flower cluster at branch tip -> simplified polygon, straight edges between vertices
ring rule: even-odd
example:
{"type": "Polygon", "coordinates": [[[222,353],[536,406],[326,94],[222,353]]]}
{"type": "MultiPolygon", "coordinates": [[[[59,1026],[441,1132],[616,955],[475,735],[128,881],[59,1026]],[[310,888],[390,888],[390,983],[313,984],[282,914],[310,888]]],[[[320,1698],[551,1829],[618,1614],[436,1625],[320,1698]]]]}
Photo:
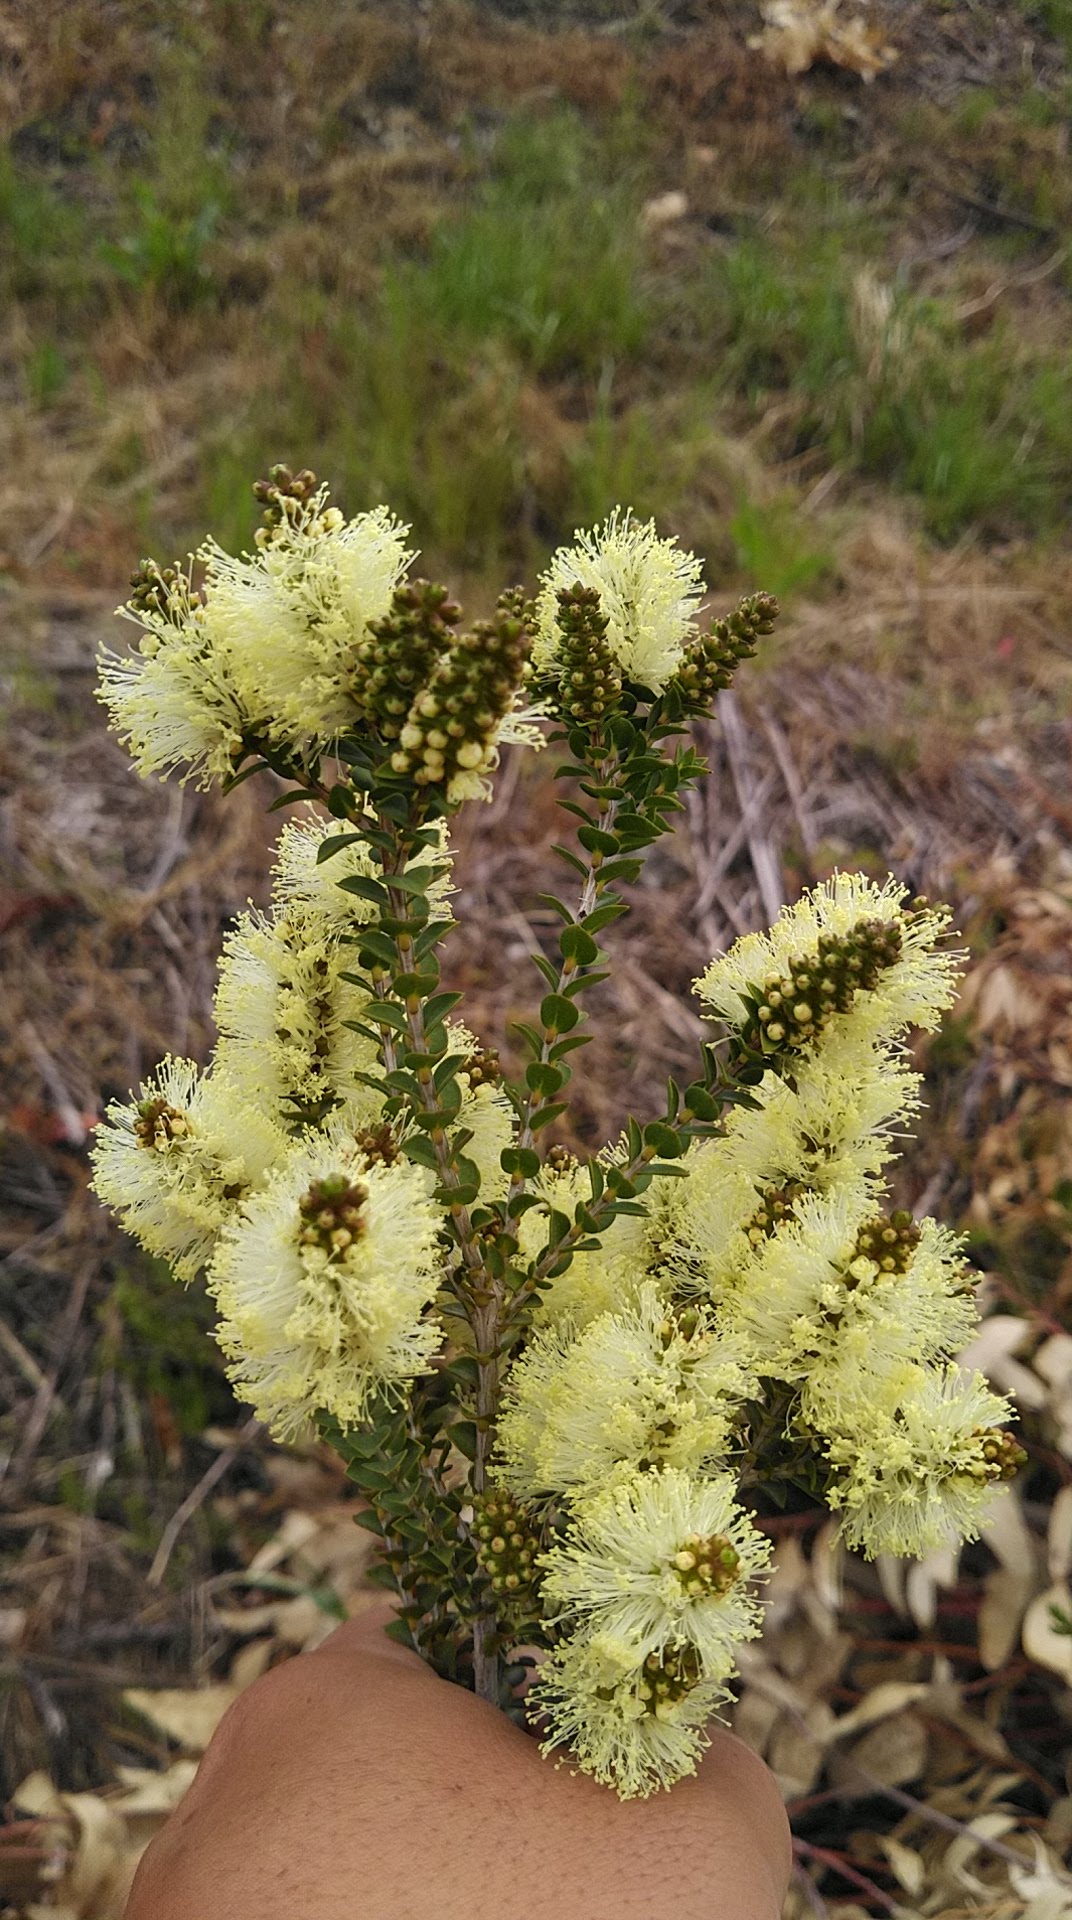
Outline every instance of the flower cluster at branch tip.
{"type": "Polygon", "coordinates": [[[576,724],[596,722],[617,705],[622,689],[623,674],[621,663],[607,637],[609,622],[602,610],[599,589],[578,583],[557,590],[558,665],[558,697],[563,715],[576,724]]]}
{"type": "Polygon", "coordinates": [[[740,662],[754,655],[759,640],[773,631],[779,608],[774,596],[758,592],[741,600],[737,608],[727,617],[714,620],[707,633],[695,637],[689,644],[671,682],[692,710],[705,711],[717,693],[729,685],[740,662]]]}
{"type": "Polygon", "coordinates": [[[102,653],[100,695],[142,774],[179,774],[204,786],[231,778],[250,756],[263,755],[270,764],[304,765],[348,739],[360,740],[383,762],[423,786],[442,786],[450,805],[479,793],[503,741],[539,746],[543,735],[516,707],[529,646],[529,627],[516,595],[504,595],[493,617],[467,633],[454,633],[462,612],[443,586],[403,578],[414,556],[405,546],[408,529],[382,506],[347,521],[311,472],[277,467],[253,489],[265,512],[252,555],[231,556],[210,539],[197,550],[186,573],[145,561],[133,578],[131,596],[120,612],[143,629],[137,655],[102,653]]]}
{"type": "Polygon", "coordinates": [[[930,1027],[953,999],[960,956],[940,946],[948,925],[949,913],[908,897],[908,889],[892,879],[881,886],[858,874],[837,874],[782,912],[768,934],[748,934],[713,962],[696,984],[700,997],[729,1030],[737,1046],[761,1052],[772,1063],[787,1067],[789,1059],[813,1046],[833,1026],[871,1045],[887,1037],[897,1038],[911,1024],[930,1027]]]}
{"type": "Polygon", "coordinates": [[[668,1087],[665,1117],[628,1125],[588,1162],[548,1134],[564,1111],[585,993],[612,963],[597,937],[626,907],[618,893],[704,767],[683,737],[774,624],[777,602],[759,592],[701,632],[699,560],[621,509],[553,555],[534,602],[515,587],[472,627],[445,587],[409,575],[408,530],[383,506],[345,520],[311,470],[277,467],[254,488],[264,516],[251,553],[234,558],[208,540],[185,569],[142,563],[124,612],[142,631],[135,655],[103,657],[101,693],[141,772],[227,785],[262,765],[320,811],[291,818],[279,836],[268,909],[240,912],[224,938],[215,1003],[218,1040],[210,1068],[170,1058],[96,1130],[93,1185],[142,1245],[187,1282],[204,1273],[232,1383],[282,1441],[330,1436],[367,1501],[407,1632],[452,1677],[470,1670],[488,1699],[511,1633],[545,1656],[528,1695],[545,1745],[625,1797],[646,1795],[695,1770],[744,1643],[759,1632],[770,1549],[750,1507],[807,1495],[838,1516],[843,1541],[866,1554],[920,1554],[979,1532],[993,1492],[1023,1464],[1002,1397],[956,1362],[977,1324],[973,1274],[956,1234],[891,1202],[884,1180],[921,1088],[905,1052],[910,1027],[934,1029],[953,998],[959,957],[947,942],[948,917],[898,884],[838,873],[713,960],[695,987],[714,1028],[694,1084],[668,1087]],[[562,962],[541,951],[539,1026],[516,1023],[529,1055],[522,1079],[465,1025],[457,992],[441,992],[437,949],[453,919],[448,817],[465,799],[486,797],[504,742],[539,743],[545,719],[568,745],[580,853],[558,849],[584,877],[579,908],[551,896],[562,962]]]}
{"type": "Polygon", "coordinates": [[[701,564],[696,557],[657,535],[653,522],[641,523],[617,509],[597,530],[576,533],[574,545],[557,550],[542,578],[536,605],[537,631],[532,660],[538,675],[570,673],[577,650],[579,608],[593,603],[576,601],[576,588],[598,594],[599,622],[588,619],[585,631],[599,652],[608,648],[624,678],[657,695],[679,667],[695,628],[695,616],[704,592],[701,564]],[[562,590],[570,595],[563,624],[562,590]]]}
{"type": "Polygon", "coordinates": [[[540,1546],[540,1535],[523,1509],[503,1490],[493,1489],[479,1496],[475,1504],[473,1531],[479,1561],[499,1599],[532,1604],[534,1597],[534,1569],[540,1546]]]}

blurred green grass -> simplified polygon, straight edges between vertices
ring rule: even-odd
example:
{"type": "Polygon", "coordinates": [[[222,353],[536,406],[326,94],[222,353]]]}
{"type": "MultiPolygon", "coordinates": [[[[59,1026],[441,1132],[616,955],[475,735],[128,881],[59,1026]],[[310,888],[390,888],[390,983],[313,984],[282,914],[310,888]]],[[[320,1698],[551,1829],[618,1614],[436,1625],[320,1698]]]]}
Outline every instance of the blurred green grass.
{"type": "MultiPolygon", "coordinates": [[[[325,184],[310,188],[282,137],[239,120],[224,88],[225,53],[252,60],[271,24],[214,6],[210,32],[172,35],[123,137],[45,117],[16,128],[0,158],[0,299],[14,320],[6,352],[19,398],[41,423],[103,436],[96,480],[120,493],[144,538],[189,541],[208,523],[227,545],[249,537],[248,476],[277,458],[314,459],[353,508],[387,498],[439,560],[479,573],[521,566],[620,499],[716,547],[716,562],[791,593],[830,574],[826,540],[799,511],[795,477],[831,469],[896,496],[932,540],[1051,538],[1072,505],[1072,376],[1065,333],[1023,321],[1016,299],[979,297],[980,272],[1017,286],[1034,271],[1029,253],[1070,230],[1072,186],[1059,164],[1069,94],[1031,81],[901,103],[876,134],[876,155],[835,91],[817,92],[777,134],[794,165],[757,167],[744,150],[719,184],[732,213],[707,222],[691,211],[670,236],[644,210],[687,161],[630,81],[612,106],[586,112],[559,99],[455,114],[445,152],[394,203],[390,152],[338,189],[332,169],[355,161],[353,128],[334,99],[313,122],[325,184]],[[985,189],[1011,213],[975,236],[958,273],[928,276],[906,264],[906,188],[917,147],[956,167],[985,147],[985,189]],[[196,479],[176,506],[153,498],[154,447],[138,423],[112,430],[134,382],[190,383],[195,407],[211,365],[227,368],[227,402],[186,423],[197,444],[196,479]],[[717,470],[726,439],[757,445],[770,475],[759,486],[717,470]]],[[[1067,31],[1067,0],[1024,0],[1025,19],[1060,39],[1067,31]]],[[[1067,302],[1067,261],[1046,290],[1067,302]]]]}

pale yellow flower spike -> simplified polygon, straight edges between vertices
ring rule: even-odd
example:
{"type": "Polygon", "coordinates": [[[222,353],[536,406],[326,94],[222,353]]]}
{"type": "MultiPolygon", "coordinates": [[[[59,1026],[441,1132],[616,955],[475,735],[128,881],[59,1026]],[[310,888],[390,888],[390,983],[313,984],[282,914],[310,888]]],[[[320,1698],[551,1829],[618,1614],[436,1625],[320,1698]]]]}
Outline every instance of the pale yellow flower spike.
{"type": "Polygon", "coordinates": [[[705,591],[700,560],[677,547],[675,540],[659,538],[653,522],[640,523],[618,508],[602,525],[590,531],[577,530],[573,545],[557,550],[543,576],[537,602],[537,631],[532,658],[536,670],[547,670],[555,661],[558,652],[557,591],[578,584],[599,590],[601,611],[608,621],[607,641],[627,677],[656,693],[661,691],[678,666],[696,626],[695,616],[705,591]]]}
{"type": "Polygon", "coordinates": [[[768,933],[748,934],[714,960],[694,987],[711,1012],[733,1029],[746,1026],[756,1005],[770,1035],[796,1032],[802,1047],[830,1027],[871,1044],[896,1037],[913,1024],[931,1031],[954,998],[961,956],[936,945],[948,929],[948,910],[910,907],[908,889],[891,877],[882,886],[859,874],[838,873],[783,910],[768,933]],[[820,1019],[824,982],[813,965],[821,935],[843,941],[864,923],[888,930],[896,952],[870,989],[858,989],[850,1010],[820,1019]],[[765,988],[774,979],[787,987],[777,1005],[763,1006],[765,988]],[[793,971],[803,962],[807,984],[797,992],[792,985],[793,971]]]}
{"type": "Polygon", "coordinates": [[[717,1338],[704,1314],[690,1310],[677,1319],[671,1314],[654,1282],[641,1286],[637,1305],[595,1317],[580,1333],[567,1318],[535,1333],[508,1376],[498,1430],[498,1478],[523,1500],[595,1486],[617,1465],[637,1466],[660,1461],[697,1469],[725,1457],[741,1403],[755,1387],[733,1340],[717,1338]]]}
{"type": "Polygon", "coordinates": [[[692,1648],[671,1645],[638,1661],[635,1650],[602,1633],[561,1642],[543,1665],[530,1693],[548,1728],[540,1751],[614,1789],[622,1800],[646,1797],[692,1774],[709,1741],[708,1722],[731,1697],[719,1676],[703,1676],[692,1648]]]}
{"type": "Polygon", "coordinates": [[[94,1190],[150,1255],[166,1260],[180,1280],[192,1280],[211,1256],[220,1233],[242,1201],[286,1151],[286,1141],[257,1111],[247,1109],[232,1083],[221,1073],[203,1074],[193,1061],[168,1057],[131,1103],[112,1102],[93,1139],[94,1190]]]}
{"type": "Polygon", "coordinates": [[[566,1537],[540,1558],[546,1618],[564,1620],[572,1633],[603,1633],[631,1649],[639,1662],[673,1642],[695,1649],[703,1674],[723,1680],[734,1669],[737,1645],[759,1634],[763,1612],[753,1588],[770,1557],[770,1545],[736,1501],[737,1485],[729,1473],[700,1475],[669,1466],[656,1470],[619,1472],[601,1489],[578,1499],[566,1537]]]}
{"type": "Polygon", "coordinates": [[[405,1163],[371,1163],[334,1140],[313,1138],[298,1148],[225,1231],[208,1274],[220,1310],[219,1342],[230,1360],[234,1386],[280,1439],[290,1440],[308,1432],[316,1412],[332,1414],[345,1428],[360,1423],[377,1390],[399,1391],[427,1366],[442,1340],[442,1327],[424,1314],[439,1284],[438,1236],[443,1216],[428,1198],[425,1175],[405,1163]]]}
{"type": "Polygon", "coordinates": [[[1022,1463],[1023,1453],[1002,1426],[1012,1413],[1008,1401],[992,1393],[982,1376],[953,1366],[927,1367],[890,1358],[876,1345],[868,1358],[839,1359],[817,1370],[804,1384],[802,1415],[817,1432],[833,1476],[825,1494],[827,1504],[842,1516],[843,1539],[870,1557],[880,1553],[920,1558],[933,1548],[978,1536],[994,1489],[1022,1463]]]}
{"type": "Polygon", "coordinates": [[[327,506],[327,489],[321,487],[301,512],[285,517],[253,556],[233,557],[209,539],[198,552],[205,566],[206,621],[229,657],[238,694],[246,705],[264,712],[267,736],[275,741],[326,744],[355,719],[351,690],[355,652],[370,622],[383,617],[414,556],[405,545],[408,528],[382,506],[346,522],[338,510],[327,506]]]}

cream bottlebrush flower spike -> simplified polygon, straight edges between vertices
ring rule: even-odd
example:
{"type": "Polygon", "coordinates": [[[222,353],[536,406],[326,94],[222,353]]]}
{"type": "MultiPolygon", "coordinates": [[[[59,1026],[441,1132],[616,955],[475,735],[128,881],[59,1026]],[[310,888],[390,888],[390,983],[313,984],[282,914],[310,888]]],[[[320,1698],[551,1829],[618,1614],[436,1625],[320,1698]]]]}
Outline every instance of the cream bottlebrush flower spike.
{"type": "Polygon", "coordinates": [[[889,1361],[876,1343],[867,1364],[858,1358],[818,1368],[805,1384],[801,1414],[819,1434],[831,1474],[823,1499],[843,1519],[843,1539],[871,1557],[880,1553],[921,1557],[936,1547],[977,1537],[995,1489],[1022,1467],[1027,1456],[1001,1424],[1010,1418],[1010,1403],[990,1390],[982,1376],[954,1366],[930,1367],[889,1361]]]}
{"type": "MultiPolygon", "coordinates": [[[[641,1215],[622,1215],[613,1222],[603,1236],[598,1251],[577,1252],[565,1272],[544,1283],[533,1314],[533,1326],[544,1327],[568,1318],[573,1331],[580,1331],[600,1314],[635,1307],[655,1264],[659,1190],[676,1182],[654,1182],[648,1211],[641,1215]]],[[[537,1180],[532,1183],[532,1192],[550,1207],[571,1214],[589,1191],[588,1175],[573,1155],[561,1149],[552,1149],[537,1180]]],[[[523,1215],[517,1227],[522,1257],[535,1259],[546,1236],[546,1219],[542,1209],[533,1209],[523,1215]]]]}
{"type": "Polygon", "coordinates": [[[530,1694],[547,1728],[541,1751],[562,1761],[564,1749],[578,1769],[615,1790],[622,1799],[644,1798],[694,1773],[709,1740],[708,1723],[732,1699],[721,1678],[704,1676],[698,1654],[689,1644],[671,1646],[638,1662],[634,1648],[608,1634],[592,1633],[560,1641],[544,1664],[530,1694]]]}
{"type": "Polygon", "coordinates": [[[442,1327],[425,1313],[438,1288],[440,1211],[428,1199],[428,1181],[421,1171],[402,1162],[387,1165],[333,1140],[314,1139],[296,1151],[228,1226],[209,1270],[209,1285],[220,1310],[219,1342],[231,1361],[230,1373],[236,1387],[280,1439],[311,1433],[317,1413],[333,1415],[345,1428],[359,1423],[378,1392],[398,1393],[426,1367],[442,1342],[442,1327]]]}
{"type": "Polygon", "coordinates": [[[736,1415],[756,1384],[732,1339],[717,1339],[705,1314],[690,1308],[675,1316],[652,1281],[641,1284],[637,1306],[599,1315],[579,1333],[567,1317],[535,1333],[509,1375],[499,1425],[499,1479],[524,1501],[596,1485],[617,1465],[636,1467],[663,1463],[699,1469],[723,1460],[732,1443],[736,1415]]]}
{"type": "Polygon", "coordinates": [[[806,1195],[796,1205],[792,1219],[767,1237],[735,1284],[724,1288],[717,1318],[729,1338],[739,1342],[758,1372],[787,1383],[804,1382],[832,1352],[885,1350],[890,1356],[922,1361],[954,1353],[970,1334],[976,1316],[972,1290],[956,1238],[932,1221],[916,1227],[908,1215],[875,1216],[872,1203],[844,1189],[826,1197],[806,1195]]]}
{"type": "Polygon", "coordinates": [[[193,587],[189,575],[146,561],[133,578],[131,599],[117,611],[143,629],[137,652],[127,657],[103,648],[100,655],[98,696],[108,709],[112,727],[128,750],[139,774],[165,777],[175,771],[203,788],[231,776],[248,741],[255,737],[266,717],[260,696],[250,708],[240,692],[228,641],[212,623],[203,597],[193,587]]]}
{"type": "MultiPolygon", "coordinates": [[[[367,845],[355,836],[341,836],[338,821],[303,814],[288,821],[281,831],[272,866],[272,904],[277,918],[296,910],[320,925],[324,935],[348,935],[372,918],[372,906],[344,889],[343,883],[354,878],[373,878],[379,871],[367,845]],[[329,849],[329,843],[347,837],[350,843],[329,849]]],[[[423,850],[408,864],[443,868],[440,876],[428,889],[429,904],[442,914],[449,914],[451,852],[444,822],[439,822],[434,850],[423,850]]]]}
{"type": "Polygon", "coordinates": [[[537,603],[537,630],[532,663],[539,674],[548,674],[562,657],[563,637],[559,622],[559,592],[579,584],[598,593],[607,644],[626,678],[658,694],[683,659],[687,643],[696,630],[695,616],[705,591],[700,560],[678,548],[675,541],[658,537],[654,522],[640,523],[619,509],[592,532],[577,531],[574,545],[558,549],[542,578],[537,603]]]}
{"type": "Polygon", "coordinates": [[[702,1476],[669,1466],[615,1476],[602,1490],[580,1498],[565,1536],[540,1559],[545,1606],[551,1618],[564,1618],[577,1630],[603,1634],[629,1648],[639,1664],[673,1644],[695,1649],[703,1676],[723,1681],[734,1669],[738,1644],[759,1634],[762,1616],[754,1584],[769,1562],[770,1545],[737,1501],[737,1485],[727,1472],[702,1476]]]}
{"type": "Polygon", "coordinates": [[[960,956],[937,948],[948,927],[949,913],[909,902],[908,888],[891,879],[881,886],[858,874],[839,873],[784,910],[768,933],[747,935],[711,964],[695,985],[701,999],[743,1045],[776,1064],[811,1048],[831,1023],[859,1041],[875,1044],[914,1024],[930,1030],[953,1000],[960,956]]]}
{"type": "Polygon", "coordinates": [[[95,1192],[150,1255],[167,1260],[180,1280],[192,1280],[211,1256],[220,1233],[249,1192],[259,1184],[283,1150],[282,1138],[257,1112],[248,1109],[236,1087],[221,1074],[203,1075],[195,1062],[168,1057],[131,1103],[113,1102],[95,1132],[92,1150],[95,1192]]]}
{"type": "Polygon", "coordinates": [[[205,618],[229,659],[239,696],[249,708],[265,713],[264,736],[279,744],[326,745],[355,722],[359,654],[371,624],[386,615],[394,593],[415,556],[406,547],[408,528],[382,507],[346,521],[337,508],[329,507],[327,489],[322,487],[260,534],[256,555],[234,557],[209,540],[196,556],[204,563],[205,618]]]}
{"type": "Polygon", "coordinates": [[[217,1061],[251,1108],[283,1132],[321,1123],[333,1115],[352,1127],[373,1125],[382,1109],[383,1097],[366,1079],[378,1061],[376,1042],[357,1030],[370,996],[342,977],[350,968],[352,952],[339,938],[339,929],[314,911],[305,913],[296,905],[275,920],[251,912],[241,916],[225,938],[214,1010],[220,1034],[217,1061]]]}

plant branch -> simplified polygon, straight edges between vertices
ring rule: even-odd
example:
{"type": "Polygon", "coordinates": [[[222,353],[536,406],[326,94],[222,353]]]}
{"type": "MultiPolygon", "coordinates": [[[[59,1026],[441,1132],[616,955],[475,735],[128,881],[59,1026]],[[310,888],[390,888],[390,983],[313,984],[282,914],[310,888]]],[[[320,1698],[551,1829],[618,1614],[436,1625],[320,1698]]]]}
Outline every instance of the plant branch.
{"type": "MultiPolygon", "coordinates": [[[[582,888],[576,916],[582,922],[595,908],[603,885],[599,875],[606,856],[597,848],[589,854],[586,876],[582,888]]],[[[531,1121],[542,1097],[536,1088],[528,1088],[521,1099],[518,1110],[519,1126],[515,1144],[521,1151],[532,1149],[535,1137],[531,1121]]],[[[602,831],[611,832],[621,803],[620,798],[601,799],[595,825],[602,831]]],[[[553,992],[559,997],[581,969],[572,957],[564,956],[553,992]]],[[[558,1032],[544,1025],[540,1052],[536,1057],[540,1067],[549,1064],[551,1051],[558,1037],[558,1032]]],[[[612,750],[597,768],[599,780],[605,786],[619,766],[619,755],[612,750]]],[[[526,1176],[518,1170],[512,1177],[506,1205],[526,1188],[526,1176]]]]}

